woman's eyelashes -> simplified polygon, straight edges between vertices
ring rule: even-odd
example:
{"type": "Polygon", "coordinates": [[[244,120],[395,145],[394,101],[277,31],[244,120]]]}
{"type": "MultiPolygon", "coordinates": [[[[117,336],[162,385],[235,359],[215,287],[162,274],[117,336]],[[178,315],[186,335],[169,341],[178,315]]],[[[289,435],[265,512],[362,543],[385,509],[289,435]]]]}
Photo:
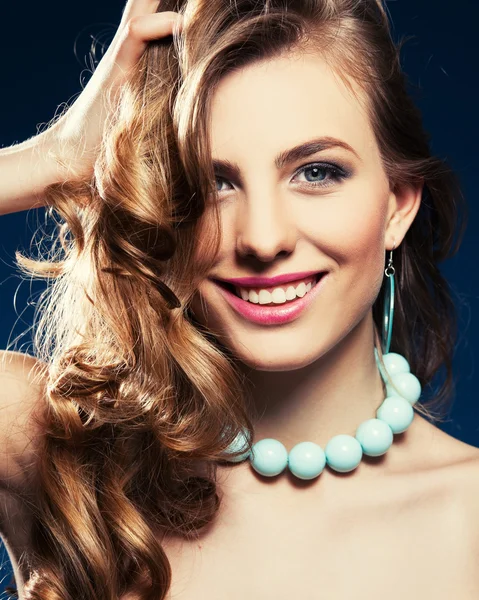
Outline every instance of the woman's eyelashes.
{"type": "MultiPolygon", "coordinates": [[[[298,170],[293,178],[293,181],[299,173],[300,174],[311,172],[311,179],[305,182],[308,187],[326,187],[342,181],[351,175],[350,173],[343,168],[336,164],[330,163],[312,163],[302,167],[298,170]]],[[[304,182],[300,182],[301,187],[304,182]]]]}
{"type": "MultiPolygon", "coordinates": [[[[307,189],[321,188],[328,187],[341,182],[352,175],[348,170],[334,163],[310,163],[301,167],[293,176],[292,181],[296,181],[299,175],[305,175],[307,181],[299,181],[298,186],[307,189]]],[[[226,182],[230,183],[226,178],[216,175],[216,181],[226,182]]],[[[228,190],[217,189],[215,191],[219,193],[228,190]]]]}

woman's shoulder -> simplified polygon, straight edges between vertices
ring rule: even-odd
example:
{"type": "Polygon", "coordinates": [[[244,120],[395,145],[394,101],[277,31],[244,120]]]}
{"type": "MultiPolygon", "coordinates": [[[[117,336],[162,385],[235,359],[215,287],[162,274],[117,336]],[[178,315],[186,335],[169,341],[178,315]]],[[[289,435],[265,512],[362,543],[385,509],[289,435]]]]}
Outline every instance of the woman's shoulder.
{"type": "Polygon", "coordinates": [[[38,422],[34,417],[40,416],[46,402],[45,385],[48,367],[45,363],[34,357],[20,352],[10,351],[0,351],[0,489],[5,493],[10,492],[21,495],[32,474],[33,461],[36,455],[36,445],[38,422]]]}
{"type": "Polygon", "coordinates": [[[404,440],[404,445],[411,445],[411,451],[415,454],[427,465],[432,469],[437,468],[456,467],[476,464],[479,459],[479,448],[457,438],[441,428],[439,424],[435,424],[429,421],[420,414],[416,414],[412,425],[406,433],[404,440]],[[408,439],[411,435],[412,440],[408,439]]]}
{"type": "Polygon", "coordinates": [[[463,536],[466,542],[469,538],[474,550],[476,558],[479,559],[479,448],[455,437],[431,424],[427,424],[435,430],[431,432],[431,445],[429,455],[435,454],[435,463],[431,471],[431,479],[435,484],[435,489],[443,492],[443,496],[447,501],[449,513],[457,527],[457,536],[463,536]]]}
{"type": "Polygon", "coordinates": [[[36,460],[38,452],[38,421],[33,417],[40,416],[46,405],[45,385],[48,366],[37,358],[20,352],[10,351],[0,351],[0,535],[8,553],[15,577],[15,582],[21,598],[24,582],[29,576],[29,551],[31,543],[31,528],[33,520],[33,508],[31,498],[37,477],[36,460]]]}

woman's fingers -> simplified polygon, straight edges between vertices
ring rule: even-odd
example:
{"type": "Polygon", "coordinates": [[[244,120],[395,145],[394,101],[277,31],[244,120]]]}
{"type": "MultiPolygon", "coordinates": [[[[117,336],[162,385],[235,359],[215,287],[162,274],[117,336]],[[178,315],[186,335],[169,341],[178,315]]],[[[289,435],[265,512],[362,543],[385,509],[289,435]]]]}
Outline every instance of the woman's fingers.
{"type": "Polygon", "coordinates": [[[151,14],[134,16],[127,22],[122,33],[121,39],[116,50],[116,59],[120,67],[127,70],[135,65],[145,50],[148,42],[165,37],[172,34],[175,27],[177,31],[181,31],[182,20],[182,16],[174,12],[164,12],[151,14]]]}
{"type": "Polygon", "coordinates": [[[153,14],[157,11],[159,4],[159,0],[128,0],[123,11],[120,26],[120,28],[126,24],[131,18],[148,14],[153,14]]]}

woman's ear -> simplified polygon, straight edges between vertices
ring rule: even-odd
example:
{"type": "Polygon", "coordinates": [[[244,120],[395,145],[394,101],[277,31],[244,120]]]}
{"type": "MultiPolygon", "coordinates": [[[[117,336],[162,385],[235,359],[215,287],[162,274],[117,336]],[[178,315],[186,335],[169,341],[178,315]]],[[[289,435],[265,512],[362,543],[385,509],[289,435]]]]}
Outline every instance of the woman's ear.
{"type": "Polygon", "coordinates": [[[394,244],[396,248],[399,246],[416,216],[421,203],[424,182],[415,185],[407,184],[397,185],[394,190],[390,193],[389,200],[389,215],[385,235],[386,249],[391,250],[394,244]]]}

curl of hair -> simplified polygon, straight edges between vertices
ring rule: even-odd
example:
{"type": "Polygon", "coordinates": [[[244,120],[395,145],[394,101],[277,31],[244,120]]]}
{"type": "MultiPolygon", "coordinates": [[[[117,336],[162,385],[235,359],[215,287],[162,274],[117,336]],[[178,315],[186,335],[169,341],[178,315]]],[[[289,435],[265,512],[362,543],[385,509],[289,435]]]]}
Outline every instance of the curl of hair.
{"type": "MultiPolygon", "coordinates": [[[[92,178],[60,182],[45,189],[50,213],[60,215],[58,246],[52,246],[51,257],[36,260],[16,253],[18,265],[26,274],[49,281],[36,313],[35,354],[49,364],[46,411],[41,422],[42,440],[37,462],[41,485],[38,490],[32,564],[36,566],[24,588],[27,600],[74,600],[79,589],[83,600],[114,600],[126,595],[143,600],[164,599],[171,584],[171,569],[160,539],[167,532],[193,537],[213,519],[221,504],[216,484],[216,464],[242,427],[253,433],[254,417],[248,404],[248,392],[232,357],[213,334],[196,322],[189,307],[198,284],[211,270],[219,243],[219,219],[215,203],[210,203],[214,178],[207,132],[210,100],[223,75],[259,60],[271,59],[293,51],[320,53],[349,85],[352,80],[366,93],[360,97],[372,123],[390,185],[423,185],[422,206],[395,255],[397,288],[392,350],[404,354],[424,388],[443,365],[447,371],[446,381],[431,401],[415,408],[436,421],[450,400],[456,323],[450,292],[436,265],[456,252],[464,229],[453,243],[464,201],[455,175],[443,160],[432,156],[419,112],[407,91],[407,82],[400,65],[400,46],[392,40],[386,11],[380,0],[219,0],[161,1],[157,11],[174,10],[185,14],[183,34],[150,43],[133,77],[123,88],[105,133],[92,178]]],[[[376,329],[380,329],[384,289],[372,308],[376,329]]]]}

